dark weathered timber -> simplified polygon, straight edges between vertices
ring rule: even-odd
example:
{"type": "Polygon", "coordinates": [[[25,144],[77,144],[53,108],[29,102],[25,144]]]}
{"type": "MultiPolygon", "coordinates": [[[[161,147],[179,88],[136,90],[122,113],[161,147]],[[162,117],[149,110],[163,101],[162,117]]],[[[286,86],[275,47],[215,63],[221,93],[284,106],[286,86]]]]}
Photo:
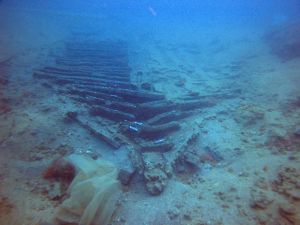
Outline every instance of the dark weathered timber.
{"type": "Polygon", "coordinates": [[[134,114],[136,111],[137,110],[135,105],[130,103],[113,101],[107,99],[103,99],[95,97],[88,97],[90,96],[84,97],[77,96],[75,97],[70,97],[73,99],[79,102],[85,103],[91,106],[97,107],[98,106],[106,106],[104,107],[127,113],[134,115],[134,114]]]}
{"type": "Polygon", "coordinates": [[[78,119],[76,119],[80,126],[87,130],[90,134],[103,141],[115,149],[119,149],[121,147],[121,143],[120,143],[112,138],[109,137],[98,130],[97,130],[93,128],[87,123],[85,123],[78,119]]]}
{"type": "Polygon", "coordinates": [[[176,109],[178,106],[177,104],[171,101],[159,101],[157,102],[151,102],[138,105],[138,110],[136,116],[139,120],[146,120],[151,118],[157,115],[162,113],[169,112],[176,109]]]}
{"type": "Polygon", "coordinates": [[[192,113],[190,112],[180,112],[173,110],[173,111],[160,114],[148,120],[147,123],[150,125],[160,125],[174,121],[177,121],[183,119],[192,115],[192,113]]]}
{"type": "Polygon", "coordinates": [[[170,151],[173,147],[175,145],[169,142],[164,142],[162,143],[152,143],[142,144],[140,148],[140,151],[143,152],[158,152],[162,153],[170,151]]]}
{"type": "MultiPolygon", "coordinates": [[[[49,72],[55,72],[64,74],[65,73],[67,74],[72,73],[70,74],[77,73],[82,74],[82,71],[74,70],[71,69],[73,68],[65,67],[60,67],[54,66],[56,67],[48,66],[46,67],[45,67],[41,69],[40,70],[40,71],[49,72]]],[[[90,76],[90,73],[89,74],[90,76]]]]}
{"type": "Polygon", "coordinates": [[[93,77],[105,80],[109,82],[110,81],[116,81],[116,80],[120,82],[129,83],[130,83],[130,77],[128,76],[121,76],[116,78],[116,77],[105,75],[102,73],[96,72],[98,73],[93,73],[92,76],[93,77]]]}
{"type": "Polygon", "coordinates": [[[139,137],[146,139],[153,140],[155,139],[164,137],[175,131],[179,130],[180,128],[180,127],[179,123],[173,122],[166,124],[163,125],[153,126],[146,125],[142,126],[140,131],[138,134],[139,137]]]}
{"type": "Polygon", "coordinates": [[[102,53],[88,52],[68,52],[62,57],[63,56],[56,58],[58,59],[74,60],[81,61],[89,59],[93,61],[101,63],[101,62],[112,61],[119,61],[123,64],[127,66],[129,65],[125,64],[126,61],[127,63],[127,56],[123,54],[115,53],[115,55],[102,53]]]}
{"type": "Polygon", "coordinates": [[[76,100],[78,102],[85,103],[92,106],[105,105],[107,101],[107,100],[95,97],[91,97],[87,96],[88,97],[75,96],[70,97],[74,100],[76,100]]]}
{"type": "Polygon", "coordinates": [[[94,97],[103,99],[107,100],[116,101],[123,101],[123,98],[119,96],[115,95],[108,94],[104,93],[89,91],[83,91],[79,89],[76,89],[72,88],[68,90],[65,92],[71,95],[75,95],[85,97],[94,97]]]}
{"type": "MultiPolygon", "coordinates": [[[[68,84],[70,85],[74,85],[78,84],[79,85],[83,85],[87,87],[88,88],[89,86],[101,88],[105,88],[107,87],[107,83],[101,82],[89,81],[85,81],[85,79],[79,80],[81,79],[73,79],[68,77],[52,75],[53,74],[46,74],[34,73],[34,77],[44,79],[46,78],[52,81],[53,81],[53,83],[60,85],[64,85],[68,84]]],[[[113,88],[123,88],[124,85],[124,88],[132,88],[135,86],[128,85],[130,86],[126,85],[111,84],[110,86],[113,88]]]]}
{"type": "Polygon", "coordinates": [[[112,62],[98,61],[90,60],[86,59],[88,60],[57,60],[57,64],[61,66],[66,66],[78,69],[78,68],[83,67],[91,69],[89,70],[108,71],[113,71],[122,73],[126,75],[127,74],[131,71],[131,69],[121,62],[112,62]]]}
{"type": "Polygon", "coordinates": [[[79,68],[70,67],[66,66],[58,66],[56,67],[46,67],[36,71],[37,72],[52,73],[50,74],[65,75],[82,76],[93,76],[94,72],[90,70],[83,70],[79,68]]]}
{"type": "Polygon", "coordinates": [[[83,61],[82,62],[90,60],[90,61],[99,63],[99,64],[103,63],[104,64],[108,63],[112,63],[112,65],[118,65],[115,63],[119,63],[125,67],[128,67],[128,60],[126,55],[121,55],[117,53],[113,54],[113,53],[108,54],[104,54],[100,53],[101,54],[94,53],[90,52],[92,53],[72,52],[73,53],[68,52],[62,56],[56,58],[58,61],[63,60],[61,61],[79,62],[83,61]]]}
{"type": "Polygon", "coordinates": [[[129,67],[122,67],[121,63],[115,62],[102,62],[100,63],[88,61],[85,62],[81,61],[63,60],[61,60],[57,59],[56,62],[59,65],[64,65],[74,67],[76,68],[81,67],[89,67],[89,68],[94,70],[97,69],[104,69],[104,67],[108,67],[105,69],[111,71],[128,73],[131,71],[129,67]]]}
{"type": "Polygon", "coordinates": [[[109,86],[112,88],[124,89],[128,89],[137,90],[137,88],[135,85],[131,84],[122,83],[114,82],[109,82],[89,80],[80,79],[76,80],[68,79],[60,79],[72,84],[84,85],[88,88],[89,86],[96,87],[105,87],[109,86]]]}
{"type": "Polygon", "coordinates": [[[51,75],[53,74],[48,74],[42,73],[38,71],[36,71],[33,73],[33,77],[35,78],[44,79],[56,79],[56,76],[51,75]]]}
{"type": "Polygon", "coordinates": [[[242,93],[240,89],[236,89],[229,92],[220,93],[216,94],[205,95],[187,96],[180,98],[184,101],[197,100],[206,100],[206,101],[214,99],[228,99],[235,98],[242,93]]]}
{"type": "Polygon", "coordinates": [[[82,85],[74,85],[75,88],[88,91],[92,91],[101,93],[112,94],[122,97],[124,100],[130,103],[139,103],[155,101],[164,99],[165,97],[164,95],[151,92],[142,91],[138,90],[120,89],[108,87],[102,88],[89,86],[88,89],[86,86],[82,85]]]}
{"type": "Polygon", "coordinates": [[[124,112],[129,113],[135,115],[135,114],[137,110],[137,108],[135,104],[131,104],[131,103],[115,101],[110,101],[112,102],[107,103],[107,106],[113,109],[114,109],[124,112]]]}
{"type": "Polygon", "coordinates": [[[73,79],[61,77],[55,79],[63,80],[67,83],[69,83],[75,85],[80,85],[81,87],[82,88],[86,90],[92,90],[95,88],[107,88],[108,86],[111,88],[115,88],[121,90],[137,90],[137,88],[135,85],[128,83],[123,82],[105,81],[90,79],[73,79]]]}
{"type": "Polygon", "coordinates": [[[66,52],[97,52],[111,54],[111,52],[118,53],[122,53],[127,55],[127,49],[125,45],[116,45],[100,46],[100,44],[92,47],[92,46],[83,45],[77,44],[75,44],[79,46],[69,46],[67,43],[66,49],[65,47],[66,52]]]}
{"type": "Polygon", "coordinates": [[[33,76],[37,78],[47,78],[47,79],[52,77],[59,78],[59,77],[66,78],[75,78],[73,79],[82,78],[86,78],[90,77],[87,73],[85,74],[79,73],[75,73],[69,72],[71,73],[59,72],[50,72],[42,70],[38,70],[33,73],[33,76]]]}
{"type": "Polygon", "coordinates": [[[84,51],[91,52],[108,52],[109,55],[111,52],[115,52],[127,54],[127,50],[126,45],[112,45],[110,44],[105,46],[100,43],[96,43],[92,46],[89,46],[85,44],[84,45],[82,44],[76,43],[78,44],[71,44],[71,45],[67,43],[66,46],[66,52],[80,52],[84,51]],[[74,46],[71,46],[72,45],[74,46]]]}
{"type": "Polygon", "coordinates": [[[82,50],[89,51],[97,51],[104,52],[108,51],[108,53],[111,49],[111,51],[122,52],[127,53],[127,45],[126,47],[125,43],[121,43],[115,44],[102,42],[98,42],[96,43],[91,44],[83,43],[66,43],[66,50],[69,51],[84,51],[82,50]]]}
{"type": "Polygon", "coordinates": [[[92,107],[90,110],[90,114],[94,116],[100,116],[117,122],[126,121],[133,121],[135,120],[135,116],[131,114],[122,112],[123,111],[116,110],[109,108],[101,106],[96,106],[98,107],[92,107]]]}
{"type": "Polygon", "coordinates": [[[44,73],[44,75],[50,75],[61,76],[70,77],[75,79],[80,78],[84,78],[88,79],[99,80],[107,82],[115,81],[116,82],[125,83],[129,83],[130,80],[129,75],[121,75],[117,74],[117,78],[118,76],[117,80],[116,77],[111,77],[99,72],[83,71],[71,69],[70,70],[50,69],[42,68],[44,69],[37,70],[33,73],[36,74],[38,74],[38,76],[42,77],[44,73]]]}
{"type": "Polygon", "coordinates": [[[34,73],[34,76],[38,78],[44,78],[51,79],[57,81],[58,84],[66,84],[83,85],[87,87],[85,88],[89,88],[89,86],[93,88],[97,87],[102,88],[107,88],[105,87],[109,86],[112,88],[127,89],[137,90],[137,86],[134,85],[130,83],[126,82],[111,81],[95,78],[84,78],[86,77],[81,78],[68,76],[57,76],[57,75],[42,73],[44,74],[38,73],[34,73]]]}
{"type": "Polygon", "coordinates": [[[95,72],[106,75],[107,76],[111,76],[117,78],[121,77],[125,77],[129,78],[129,75],[131,71],[129,68],[125,69],[120,68],[122,67],[115,68],[115,69],[109,66],[110,67],[105,68],[104,66],[100,65],[93,65],[73,63],[67,64],[68,63],[63,63],[61,62],[56,64],[62,67],[68,67],[73,69],[74,70],[81,71],[84,73],[95,73],[95,72]]]}

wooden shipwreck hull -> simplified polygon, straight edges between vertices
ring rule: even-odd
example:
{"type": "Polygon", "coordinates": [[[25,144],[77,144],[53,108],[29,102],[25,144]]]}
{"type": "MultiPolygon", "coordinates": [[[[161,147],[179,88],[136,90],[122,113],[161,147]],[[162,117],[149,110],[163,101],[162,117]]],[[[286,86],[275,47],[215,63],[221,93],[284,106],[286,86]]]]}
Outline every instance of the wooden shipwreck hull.
{"type": "MultiPolygon", "coordinates": [[[[64,94],[73,100],[86,106],[91,117],[95,117],[115,123],[115,129],[114,134],[104,132],[105,127],[98,128],[82,121],[75,116],[78,114],[72,112],[68,114],[68,118],[78,122],[80,126],[87,130],[93,135],[104,141],[115,149],[119,148],[123,143],[134,147],[138,154],[150,153],[161,154],[172,151],[174,144],[171,137],[173,133],[180,131],[181,128],[180,121],[193,115],[199,109],[212,106],[216,103],[210,99],[200,98],[183,99],[176,101],[167,100],[163,93],[144,89],[133,83],[130,76],[131,71],[128,61],[127,47],[125,43],[121,42],[103,41],[96,42],[84,41],[67,41],[62,51],[54,57],[54,63],[34,71],[33,76],[37,79],[43,79],[57,86],[60,93],[64,94]]],[[[149,171],[147,170],[147,177],[149,177],[149,171]]]]}

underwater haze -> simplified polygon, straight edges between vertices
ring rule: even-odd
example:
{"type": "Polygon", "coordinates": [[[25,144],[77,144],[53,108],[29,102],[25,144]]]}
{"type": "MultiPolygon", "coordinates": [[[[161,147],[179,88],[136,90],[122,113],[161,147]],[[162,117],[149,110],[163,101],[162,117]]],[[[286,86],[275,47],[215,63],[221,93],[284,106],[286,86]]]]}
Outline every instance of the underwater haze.
{"type": "Polygon", "coordinates": [[[300,225],[300,2],[296,0],[180,0],[110,0],[0,0],[0,224],[13,225],[249,225],[300,225]]]}

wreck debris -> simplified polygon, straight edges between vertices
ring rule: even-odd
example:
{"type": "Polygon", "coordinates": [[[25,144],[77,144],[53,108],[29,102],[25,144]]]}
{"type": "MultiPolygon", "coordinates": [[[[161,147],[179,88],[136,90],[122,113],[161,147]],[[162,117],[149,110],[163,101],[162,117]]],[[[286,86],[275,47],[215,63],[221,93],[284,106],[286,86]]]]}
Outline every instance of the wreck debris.
{"type": "Polygon", "coordinates": [[[118,138],[112,138],[102,132],[98,129],[93,127],[93,125],[87,122],[85,122],[80,118],[79,117],[77,112],[66,112],[64,120],[67,122],[77,122],[80,126],[86,130],[93,136],[101,140],[107,144],[115,149],[119,149],[120,148],[122,144],[118,141],[120,140],[115,140],[118,138]]]}
{"type": "Polygon", "coordinates": [[[173,147],[173,143],[170,142],[165,139],[160,139],[153,142],[147,142],[146,144],[142,144],[140,149],[142,153],[143,152],[158,152],[162,153],[170,151],[173,147]]]}
{"type": "Polygon", "coordinates": [[[134,123],[130,123],[127,125],[123,126],[123,132],[129,136],[133,136],[142,138],[148,140],[152,140],[165,137],[169,134],[180,129],[180,127],[179,123],[173,122],[166,124],[154,126],[145,125],[144,123],[132,122],[134,123]]]}

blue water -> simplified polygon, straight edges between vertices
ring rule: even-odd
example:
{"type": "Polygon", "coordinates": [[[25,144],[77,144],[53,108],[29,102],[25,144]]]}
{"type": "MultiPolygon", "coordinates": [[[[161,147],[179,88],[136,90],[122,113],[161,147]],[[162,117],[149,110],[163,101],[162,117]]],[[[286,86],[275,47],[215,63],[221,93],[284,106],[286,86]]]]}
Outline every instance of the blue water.
{"type": "Polygon", "coordinates": [[[100,1],[93,0],[83,1],[75,0],[77,1],[40,1],[36,0],[32,1],[28,1],[24,0],[20,1],[15,0],[7,1],[3,0],[1,8],[5,6],[14,8],[68,13],[87,16],[107,16],[105,22],[113,21],[117,22],[119,26],[112,26],[111,29],[120,29],[122,25],[128,28],[127,32],[139,33],[140,30],[147,30],[151,33],[155,33],[159,30],[163,29],[171,37],[174,32],[183,32],[188,31],[192,26],[194,30],[201,29],[211,30],[212,29],[235,29],[238,27],[248,27],[255,26],[259,28],[262,26],[269,26],[294,20],[299,18],[300,8],[300,3],[296,0],[283,1],[279,0],[269,1],[259,1],[261,0],[250,1],[236,0],[238,1],[224,0],[211,1],[207,0],[199,1],[195,0],[175,1],[170,1],[166,0],[160,1],[100,1]]]}

